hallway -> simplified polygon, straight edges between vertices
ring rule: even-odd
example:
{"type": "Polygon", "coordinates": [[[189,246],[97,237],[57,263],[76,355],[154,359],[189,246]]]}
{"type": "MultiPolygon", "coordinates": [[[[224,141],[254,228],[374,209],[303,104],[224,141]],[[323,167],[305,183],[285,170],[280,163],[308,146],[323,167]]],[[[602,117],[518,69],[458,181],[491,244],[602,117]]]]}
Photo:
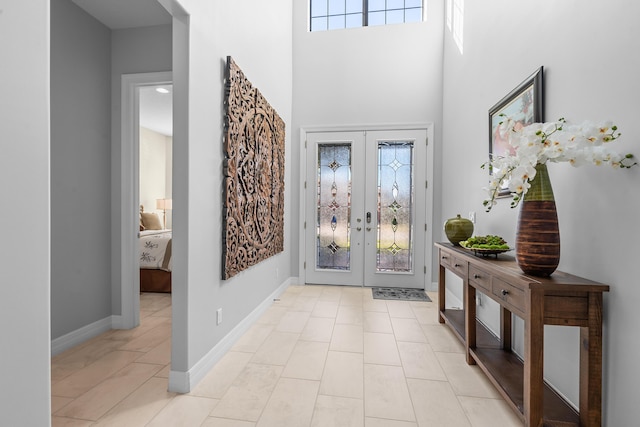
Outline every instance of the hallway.
{"type": "Polygon", "coordinates": [[[141,294],[141,325],[133,330],[112,330],[52,359],[52,426],[203,426],[214,427],[284,426],[299,427],[358,426],[362,427],[471,426],[523,426],[520,421],[477,367],[465,364],[462,347],[448,329],[438,324],[436,303],[374,300],[369,288],[314,286],[291,286],[243,336],[195,388],[190,394],[178,395],[166,391],[170,367],[171,299],[167,294],[141,294]]]}

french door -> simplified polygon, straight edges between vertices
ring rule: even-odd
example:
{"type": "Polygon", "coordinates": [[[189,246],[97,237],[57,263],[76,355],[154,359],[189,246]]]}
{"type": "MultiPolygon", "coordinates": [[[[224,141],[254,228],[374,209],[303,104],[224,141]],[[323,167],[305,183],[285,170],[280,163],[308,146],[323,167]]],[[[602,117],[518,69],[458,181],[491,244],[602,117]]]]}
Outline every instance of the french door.
{"type": "Polygon", "coordinates": [[[427,131],[423,130],[336,132],[307,133],[305,212],[305,283],[371,286],[425,288],[426,153],[427,131]]]}

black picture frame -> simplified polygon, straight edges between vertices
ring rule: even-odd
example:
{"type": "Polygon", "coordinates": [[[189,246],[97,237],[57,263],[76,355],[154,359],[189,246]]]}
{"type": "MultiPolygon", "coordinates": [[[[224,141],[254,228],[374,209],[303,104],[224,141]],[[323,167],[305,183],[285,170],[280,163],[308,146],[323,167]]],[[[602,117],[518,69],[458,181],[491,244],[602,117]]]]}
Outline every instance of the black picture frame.
{"type": "MultiPolygon", "coordinates": [[[[541,66],[508,94],[489,109],[488,117],[489,121],[489,159],[507,155],[508,154],[513,154],[513,150],[506,139],[502,137],[498,131],[500,122],[504,120],[505,116],[514,119],[520,125],[524,126],[544,120],[543,83],[543,66],[541,66]]],[[[504,182],[499,192],[498,197],[504,197],[509,196],[508,182],[504,182]]],[[[493,171],[490,167],[490,175],[493,171]]]]}

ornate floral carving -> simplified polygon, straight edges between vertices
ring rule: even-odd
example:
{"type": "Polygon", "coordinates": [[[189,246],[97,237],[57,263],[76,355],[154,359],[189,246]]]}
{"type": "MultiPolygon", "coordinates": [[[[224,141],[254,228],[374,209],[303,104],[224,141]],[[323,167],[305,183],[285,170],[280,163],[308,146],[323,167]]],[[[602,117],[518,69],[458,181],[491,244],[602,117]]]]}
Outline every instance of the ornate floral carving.
{"type": "Polygon", "coordinates": [[[227,279],[283,250],[284,192],[284,170],[285,124],[261,93],[249,82],[232,58],[228,56],[226,73],[225,164],[224,172],[225,176],[224,184],[225,192],[223,215],[223,261],[222,278],[227,279]]]}

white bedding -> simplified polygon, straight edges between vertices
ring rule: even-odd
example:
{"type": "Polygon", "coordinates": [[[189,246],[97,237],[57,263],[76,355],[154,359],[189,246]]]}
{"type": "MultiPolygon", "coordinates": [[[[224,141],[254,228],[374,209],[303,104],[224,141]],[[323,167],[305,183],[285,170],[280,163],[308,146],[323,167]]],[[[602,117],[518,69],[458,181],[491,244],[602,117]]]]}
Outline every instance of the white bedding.
{"type": "Polygon", "coordinates": [[[139,250],[140,268],[151,269],[159,269],[167,271],[171,271],[171,267],[172,263],[171,258],[171,241],[172,235],[171,230],[146,230],[140,232],[139,243],[139,250]]]}

